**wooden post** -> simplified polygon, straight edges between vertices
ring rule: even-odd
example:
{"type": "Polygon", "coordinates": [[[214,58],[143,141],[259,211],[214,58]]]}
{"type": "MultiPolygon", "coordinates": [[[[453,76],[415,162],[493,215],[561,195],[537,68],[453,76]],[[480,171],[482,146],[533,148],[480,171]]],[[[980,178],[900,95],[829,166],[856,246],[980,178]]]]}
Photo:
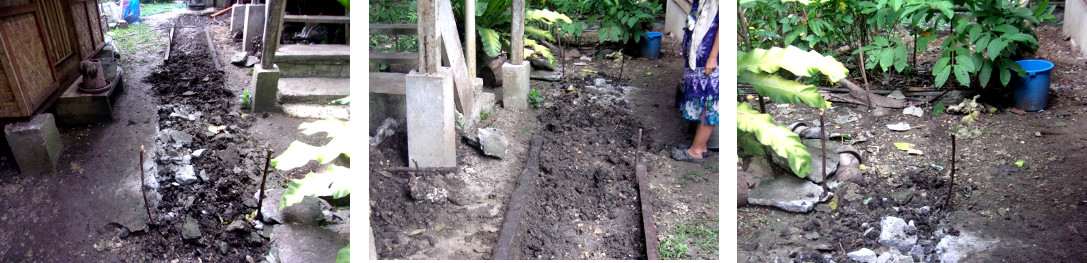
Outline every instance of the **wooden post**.
{"type": "Polygon", "coordinates": [[[512,30],[510,44],[511,49],[509,61],[514,65],[522,65],[524,58],[524,29],[525,7],[525,0],[513,0],[511,12],[512,16],[511,26],[512,30]]]}
{"type": "Polygon", "coordinates": [[[266,0],[266,16],[265,27],[262,44],[261,68],[267,70],[272,69],[274,65],[275,52],[277,51],[279,44],[286,2],[286,0],[266,0]]]}
{"type": "Polygon", "coordinates": [[[438,38],[437,25],[437,4],[436,0],[418,0],[417,15],[419,59],[419,71],[422,73],[437,73],[441,59],[441,50],[438,38]]]}
{"type": "Polygon", "coordinates": [[[475,0],[465,0],[465,44],[465,51],[469,77],[474,79],[476,76],[476,60],[475,39],[476,35],[475,16],[475,0]]]}
{"type": "Polygon", "coordinates": [[[465,58],[462,53],[455,20],[450,2],[446,0],[441,0],[436,11],[439,26],[436,28],[441,36],[441,40],[449,61],[450,69],[452,70],[457,96],[457,102],[462,113],[470,113],[474,106],[474,100],[472,92],[472,85],[469,72],[470,69],[465,70],[465,58]]]}

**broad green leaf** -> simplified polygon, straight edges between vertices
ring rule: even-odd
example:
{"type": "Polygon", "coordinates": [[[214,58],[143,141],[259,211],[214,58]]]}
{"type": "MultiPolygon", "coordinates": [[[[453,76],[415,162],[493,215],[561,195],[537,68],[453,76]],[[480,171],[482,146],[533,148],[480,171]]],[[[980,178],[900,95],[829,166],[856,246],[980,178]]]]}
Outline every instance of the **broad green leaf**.
{"type": "Polygon", "coordinates": [[[975,44],[978,52],[981,52],[982,49],[987,48],[989,43],[992,36],[992,34],[990,33],[984,33],[978,40],[975,44]]]}
{"type": "Polygon", "coordinates": [[[1036,24],[1040,22],[1033,14],[1033,13],[1030,9],[1022,7],[1019,7],[1012,11],[1013,15],[1020,18],[1024,19],[1036,24]]]}
{"type": "Polygon", "coordinates": [[[1025,161],[1023,160],[1019,160],[1014,163],[1016,166],[1021,168],[1025,163],[1025,161]]]}
{"type": "Polygon", "coordinates": [[[895,56],[894,66],[896,71],[901,72],[906,69],[907,63],[906,64],[907,56],[907,49],[904,45],[900,45],[895,48],[894,53],[895,51],[894,58],[895,56]]]}
{"type": "Polygon", "coordinates": [[[962,54],[960,54],[955,58],[957,66],[957,68],[964,68],[967,72],[975,70],[975,66],[972,57],[968,55],[962,54]]]}
{"type": "Polygon", "coordinates": [[[950,57],[942,57],[936,61],[933,68],[933,72],[940,72],[946,67],[947,67],[950,61],[950,57]]]}
{"type": "Polygon", "coordinates": [[[937,116],[941,114],[946,110],[946,106],[941,102],[937,102],[935,106],[934,107],[934,116],[937,116]]]}
{"type": "Polygon", "coordinates": [[[304,178],[300,179],[291,180],[284,192],[280,206],[281,209],[299,202],[306,196],[330,196],[333,198],[341,198],[349,194],[353,179],[349,168],[334,165],[330,165],[323,173],[309,173],[304,178]]]}
{"type": "Polygon", "coordinates": [[[978,26],[975,25],[970,27],[968,35],[969,35],[969,41],[972,42],[976,41],[981,33],[982,27],[978,26]]]}
{"type": "Polygon", "coordinates": [[[1042,0],[1035,9],[1033,13],[1034,18],[1035,17],[1042,17],[1045,13],[1045,11],[1048,6],[1049,0],[1042,0]]]}
{"type": "Polygon", "coordinates": [[[880,52],[880,57],[879,64],[883,71],[888,71],[888,68],[892,65],[894,56],[894,49],[892,48],[885,48],[880,52]]]}
{"type": "Polygon", "coordinates": [[[742,149],[747,153],[755,155],[764,155],[765,151],[762,144],[757,140],[754,133],[746,132],[742,131],[738,131],[739,137],[738,135],[737,142],[738,146],[742,149]]]}
{"type": "Polygon", "coordinates": [[[883,47],[890,45],[889,40],[883,37],[878,37],[878,36],[874,38],[873,43],[874,44],[883,47]]]}
{"type": "Polygon", "coordinates": [[[957,66],[953,68],[955,75],[956,78],[962,86],[969,87],[970,78],[969,73],[967,69],[961,66],[957,66]]]}
{"type": "Polygon", "coordinates": [[[746,102],[741,102],[737,108],[737,130],[753,133],[758,140],[764,144],[769,146],[778,156],[781,156],[788,160],[790,170],[799,177],[804,178],[811,172],[811,157],[806,148],[801,142],[799,136],[788,129],[784,127],[774,124],[770,115],[757,112],[746,102]]]}
{"type": "Polygon", "coordinates": [[[502,49],[502,45],[500,41],[500,37],[496,31],[488,28],[481,28],[477,28],[483,48],[488,57],[497,57],[500,53],[502,49]]]}
{"type": "Polygon", "coordinates": [[[524,30],[526,37],[537,39],[545,39],[550,41],[554,41],[553,36],[548,32],[530,25],[525,25],[524,30]]]}
{"type": "Polygon", "coordinates": [[[917,48],[916,52],[918,53],[922,53],[928,49],[928,44],[932,41],[936,39],[937,35],[935,34],[930,34],[930,35],[926,37],[922,36],[917,39],[917,48]]]}
{"type": "Polygon", "coordinates": [[[1036,45],[1038,44],[1037,40],[1032,36],[1028,34],[1022,33],[1016,33],[1012,34],[1005,34],[1001,36],[1003,38],[1009,40],[1020,42],[1025,42],[1030,43],[1036,45]]]}
{"type": "Polygon", "coordinates": [[[915,148],[915,144],[909,143],[899,142],[893,143],[893,145],[898,149],[902,151],[906,151],[915,148]]]}
{"type": "Polygon", "coordinates": [[[847,75],[847,70],[844,65],[829,56],[824,56],[814,51],[810,51],[806,52],[794,46],[790,46],[784,49],[775,47],[768,50],[757,48],[748,52],[738,51],[737,58],[737,71],[760,72],[774,73],[781,68],[785,69],[796,75],[808,77],[814,76],[816,72],[820,72],[825,75],[834,83],[847,75]]]}
{"type": "Polygon", "coordinates": [[[347,246],[338,251],[337,256],[336,263],[349,263],[350,261],[350,242],[347,246]]]}
{"type": "Polygon", "coordinates": [[[542,10],[538,9],[527,9],[525,15],[525,20],[530,21],[536,21],[544,23],[549,25],[555,22],[560,22],[572,23],[572,20],[567,16],[563,14],[545,9],[542,10]]]}
{"type": "Polygon", "coordinates": [[[990,59],[994,59],[998,57],[1000,53],[1007,45],[1007,43],[997,37],[996,39],[992,39],[986,49],[988,55],[990,59]]]}
{"type": "Polygon", "coordinates": [[[941,1],[936,4],[936,6],[945,17],[947,19],[952,19],[954,15],[953,9],[954,7],[953,3],[949,1],[941,1]]]}
{"type": "Polygon", "coordinates": [[[1001,83],[1003,86],[1007,86],[1009,84],[1011,76],[1011,72],[1008,70],[998,70],[1000,71],[1000,75],[999,75],[1001,83]]]}
{"type": "Polygon", "coordinates": [[[775,102],[779,103],[802,104],[818,108],[825,108],[826,104],[825,101],[819,93],[815,86],[807,85],[794,81],[785,79],[777,75],[762,73],[750,73],[746,74],[740,74],[737,78],[737,82],[751,84],[755,88],[758,93],[768,97],[775,102]]]}
{"type": "Polygon", "coordinates": [[[992,73],[992,67],[991,62],[985,60],[982,64],[981,68],[978,73],[979,83],[981,87],[985,87],[989,81],[992,73]]]}
{"type": "Polygon", "coordinates": [[[949,77],[951,72],[952,67],[948,66],[946,67],[945,67],[941,70],[937,72],[935,71],[933,72],[937,73],[935,81],[935,86],[940,87],[944,86],[943,85],[949,77]]]}
{"type": "MultiPolygon", "coordinates": [[[[547,59],[549,63],[553,66],[555,65],[555,58],[551,50],[547,47],[543,45],[538,44],[535,40],[529,39],[525,39],[525,46],[530,47],[532,51],[534,51],[542,56],[547,59]]],[[[526,58],[528,58],[529,54],[527,51],[525,54],[526,58]]]]}
{"type": "Polygon", "coordinates": [[[905,1],[903,0],[893,0],[892,4],[893,8],[893,10],[899,10],[905,3],[905,1]]]}
{"type": "Polygon", "coordinates": [[[1008,33],[1019,33],[1019,29],[1012,25],[1008,24],[1002,24],[993,28],[992,30],[995,31],[1003,32],[1008,33]]]}

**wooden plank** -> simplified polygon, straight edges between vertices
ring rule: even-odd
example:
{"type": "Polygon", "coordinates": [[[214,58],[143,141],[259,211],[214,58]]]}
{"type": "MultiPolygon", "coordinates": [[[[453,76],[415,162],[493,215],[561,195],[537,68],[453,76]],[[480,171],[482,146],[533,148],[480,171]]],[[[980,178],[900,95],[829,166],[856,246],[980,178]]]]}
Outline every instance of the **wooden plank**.
{"type": "Polygon", "coordinates": [[[510,255],[509,250],[515,236],[522,231],[519,230],[522,219],[525,196],[530,192],[532,176],[538,172],[539,168],[538,162],[542,139],[541,135],[535,135],[532,144],[530,152],[524,169],[519,178],[516,190],[513,192],[499,235],[498,243],[493,251],[492,260],[510,260],[510,255]]]}
{"type": "Polygon", "coordinates": [[[638,182],[640,206],[642,214],[644,235],[646,244],[647,259],[652,260],[660,260],[658,241],[657,238],[657,232],[653,215],[654,210],[650,201],[653,196],[649,188],[647,167],[639,161],[636,165],[636,178],[638,182]]]}
{"type": "Polygon", "coordinates": [[[15,82],[16,78],[11,61],[7,55],[6,46],[6,36],[0,33],[0,117],[9,117],[22,115],[20,111],[23,107],[22,97],[15,92],[18,90],[18,83],[15,82]]]}
{"type": "MultiPolygon", "coordinates": [[[[477,76],[476,69],[476,56],[475,43],[476,31],[475,15],[467,15],[465,18],[465,48],[467,63],[466,61],[469,72],[469,77],[474,78],[477,76]]],[[[465,0],[465,14],[474,14],[476,9],[475,4],[476,0],[465,0]]]]}
{"type": "Polygon", "coordinates": [[[45,42],[39,30],[38,21],[33,13],[27,13],[14,16],[2,18],[3,34],[11,37],[7,46],[15,65],[15,72],[21,89],[16,96],[24,96],[25,113],[28,114],[44,101],[52,92],[49,88],[54,81],[53,68],[46,51],[45,42]]]}
{"type": "MultiPolygon", "coordinates": [[[[93,44],[96,48],[93,50],[100,50],[101,47],[104,46],[104,36],[103,29],[104,27],[100,18],[100,12],[98,8],[98,4],[88,4],[86,5],[88,17],[94,19],[88,19],[89,25],[91,33],[93,44]]],[[[95,2],[90,3],[97,3],[97,1],[93,1],[95,2]]]]}
{"type": "Polygon", "coordinates": [[[266,19],[263,40],[263,47],[261,65],[262,69],[273,69],[275,58],[275,53],[279,46],[280,38],[282,31],[282,26],[286,0],[268,0],[266,3],[266,19]]]}
{"type": "Polygon", "coordinates": [[[367,86],[370,93],[391,94],[397,94],[401,95],[405,94],[406,86],[405,78],[407,74],[403,73],[377,72],[369,72],[369,82],[367,86]]]}
{"type": "Polygon", "coordinates": [[[419,61],[419,54],[414,52],[410,53],[390,53],[374,52],[370,52],[370,57],[369,62],[374,63],[401,64],[416,65],[419,61]]]}
{"type": "Polygon", "coordinates": [[[525,5],[525,0],[513,0],[511,11],[512,16],[511,27],[512,27],[510,45],[511,49],[509,61],[514,65],[521,65],[524,61],[524,27],[525,5]]]}
{"type": "Polygon", "coordinates": [[[418,24],[369,24],[370,35],[413,35],[417,34],[418,30],[418,24]]]}
{"type": "Polygon", "coordinates": [[[447,55],[449,59],[449,64],[453,73],[457,103],[461,112],[466,115],[470,114],[474,106],[474,100],[472,92],[472,85],[469,76],[462,48],[460,42],[452,9],[449,1],[439,1],[438,17],[439,23],[439,28],[447,55]]]}
{"type": "Polygon", "coordinates": [[[438,40],[439,36],[437,29],[437,12],[436,14],[437,5],[436,0],[418,0],[417,12],[418,29],[419,71],[425,73],[437,73],[439,67],[441,62],[440,44],[438,40]]]}
{"type": "Polygon", "coordinates": [[[4,17],[13,16],[26,13],[34,12],[38,8],[33,4],[20,4],[22,5],[10,6],[0,8],[0,17],[4,17]]]}
{"type": "Polygon", "coordinates": [[[316,23],[339,24],[350,24],[350,17],[346,16],[339,16],[317,15],[286,15],[282,18],[284,22],[316,23]]]}
{"type": "Polygon", "coordinates": [[[93,38],[90,30],[89,29],[89,23],[85,5],[87,3],[73,3],[70,7],[72,13],[73,23],[76,29],[75,31],[77,35],[78,46],[80,57],[86,57],[92,54],[94,49],[93,38]]]}

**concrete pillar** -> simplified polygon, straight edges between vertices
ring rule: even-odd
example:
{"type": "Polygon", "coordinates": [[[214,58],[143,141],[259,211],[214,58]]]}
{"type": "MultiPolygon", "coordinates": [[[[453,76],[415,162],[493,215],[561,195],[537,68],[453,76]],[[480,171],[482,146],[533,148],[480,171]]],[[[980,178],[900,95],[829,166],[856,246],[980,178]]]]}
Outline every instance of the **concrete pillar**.
{"type": "Polygon", "coordinates": [[[45,173],[55,171],[62,148],[62,143],[53,114],[46,113],[36,115],[27,122],[9,124],[4,128],[5,136],[20,170],[25,175],[45,173]]]}
{"type": "Polygon", "coordinates": [[[1077,48],[1083,53],[1087,53],[1087,19],[1080,15],[1073,15],[1087,13],[1087,6],[1083,1],[1077,0],[1072,1],[1066,1],[1065,14],[1062,29],[1063,33],[1070,38],[1077,48]]]}
{"type": "Polygon", "coordinates": [[[473,98],[476,98],[475,102],[470,113],[468,113],[466,127],[470,127],[476,123],[481,120],[480,115],[484,110],[487,110],[488,105],[484,105],[484,102],[480,100],[482,93],[483,82],[482,78],[473,78],[469,80],[471,81],[472,86],[471,90],[473,98]]]}
{"type": "Polygon", "coordinates": [[[405,89],[407,111],[406,115],[408,142],[408,165],[413,167],[446,167],[456,167],[455,134],[454,84],[451,70],[441,67],[437,73],[425,74],[414,70],[405,77],[405,89]]]}
{"type": "Polygon", "coordinates": [[[262,4],[256,4],[254,5],[250,5],[247,9],[243,34],[242,45],[245,52],[255,51],[259,52],[259,50],[255,50],[253,44],[253,38],[261,39],[263,38],[265,23],[265,13],[266,7],[262,4]]]}
{"type": "Polygon", "coordinates": [[[233,39],[235,35],[239,35],[243,32],[244,28],[246,15],[248,11],[248,5],[240,4],[235,4],[231,11],[231,15],[230,34],[233,39]]]}
{"type": "Polygon", "coordinates": [[[277,65],[273,65],[272,69],[264,69],[260,67],[253,67],[253,73],[252,88],[253,94],[251,103],[253,112],[265,112],[274,110],[277,102],[278,86],[278,82],[280,78],[280,71],[277,65]]]}
{"type": "Polygon", "coordinates": [[[504,63],[502,67],[503,88],[503,107],[510,109],[528,109],[528,104],[527,100],[529,94],[530,84],[529,79],[531,68],[531,63],[523,63],[519,65],[504,63]]]}

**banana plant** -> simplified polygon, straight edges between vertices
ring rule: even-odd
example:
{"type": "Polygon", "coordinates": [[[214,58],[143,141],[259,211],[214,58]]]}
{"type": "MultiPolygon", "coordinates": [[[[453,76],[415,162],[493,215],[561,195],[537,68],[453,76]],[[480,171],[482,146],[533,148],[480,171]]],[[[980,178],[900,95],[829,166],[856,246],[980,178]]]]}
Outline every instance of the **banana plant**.
{"type": "MultiPolygon", "coordinates": [[[[828,104],[822,97],[814,86],[786,79],[774,73],[783,68],[795,75],[805,77],[817,77],[820,73],[826,76],[830,81],[835,82],[845,77],[848,71],[843,64],[829,56],[824,56],[814,51],[804,51],[794,46],[783,48],[775,47],[768,50],[757,48],[746,52],[738,50],[737,59],[738,83],[752,85],[758,93],[768,97],[778,103],[801,104],[817,108],[826,108],[828,104]]],[[[806,177],[811,170],[811,157],[801,142],[799,136],[782,126],[773,123],[771,116],[754,110],[747,102],[738,104],[737,111],[738,145],[746,152],[753,154],[765,154],[764,146],[769,146],[774,153],[787,159],[792,172],[800,177],[806,177]]]]}

